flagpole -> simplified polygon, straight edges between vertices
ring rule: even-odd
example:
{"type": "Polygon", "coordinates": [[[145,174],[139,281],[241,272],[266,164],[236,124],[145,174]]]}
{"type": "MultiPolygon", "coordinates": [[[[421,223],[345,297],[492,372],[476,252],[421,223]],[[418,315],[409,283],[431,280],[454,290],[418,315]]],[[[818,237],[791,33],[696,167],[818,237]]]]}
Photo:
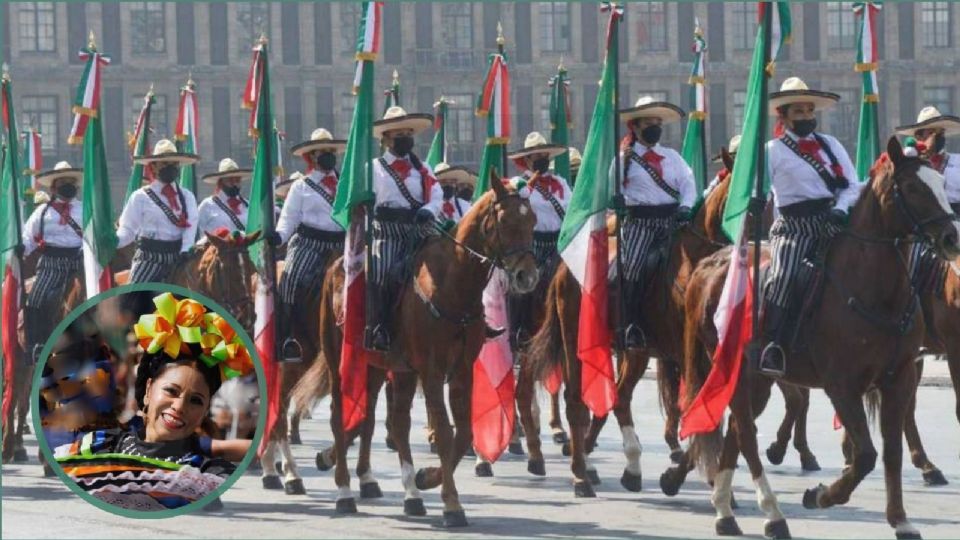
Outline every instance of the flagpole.
{"type": "MultiPolygon", "coordinates": [[[[498,21],[497,30],[498,34],[496,39],[498,48],[498,53],[505,59],[504,51],[505,49],[505,38],[502,31],[502,24],[498,21]]],[[[502,168],[500,174],[501,178],[508,175],[507,145],[505,141],[502,145],[501,160],[502,168]]],[[[509,96],[501,96],[505,99],[509,100],[509,96]]]]}
{"type": "MultiPolygon", "coordinates": [[[[753,298],[752,339],[751,347],[755,353],[759,353],[760,345],[760,337],[761,279],[760,281],[761,251],[760,246],[762,241],[765,200],[763,189],[763,181],[765,174],[765,156],[764,145],[767,132],[768,111],[761,110],[758,118],[757,145],[758,151],[756,160],[755,193],[751,206],[753,221],[754,251],[753,264],[753,298]]],[[[769,66],[772,28],[772,10],[778,8],[771,2],[765,2],[760,6],[764,7],[763,20],[764,35],[763,42],[763,66],[769,66]]],[[[769,73],[762,74],[759,99],[763,100],[768,93],[768,85],[769,73]]],[[[747,373],[753,371],[748,368],[747,373]]]]}
{"type": "MultiPolygon", "coordinates": [[[[622,224],[625,213],[625,203],[622,192],[621,169],[621,159],[615,151],[614,168],[614,180],[615,188],[614,207],[616,218],[617,255],[616,257],[617,283],[620,293],[618,303],[618,313],[616,342],[620,345],[619,352],[625,351],[626,345],[624,337],[624,324],[626,316],[625,304],[622,297],[624,289],[623,240],[622,224]]],[[[620,139],[620,124],[618,116],[619,102],[619,21],[617,21],[616,36],[611,36],[609,46],[615,49],[613,72],[614,119],[613,117],[614,146],[618,146],[620,139]]],[[[618,7],[616,3],[611,3],[611,11],[615,14],[618,7]]],[[[611,55],[608,54],[606,59],[610,60],[611,55]]]]}

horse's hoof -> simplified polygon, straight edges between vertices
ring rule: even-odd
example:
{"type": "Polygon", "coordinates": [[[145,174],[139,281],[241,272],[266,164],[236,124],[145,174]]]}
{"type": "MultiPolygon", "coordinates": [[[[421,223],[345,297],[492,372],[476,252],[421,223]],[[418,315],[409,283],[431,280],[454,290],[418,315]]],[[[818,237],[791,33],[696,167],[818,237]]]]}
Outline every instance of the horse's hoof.
{"type": "Polygon", "coordinates": [[[57,475],[56,474],[53,469],[49,464],[45,463],[43,465],[43,473],[44,477],[54,477],[57,475]]]}
{"type": "Polygon", "coordinates": [[[642,489],[642,475],[638,474],[634,475],[625,469],[621,477],[620,482],[624,489],[631,492],[640,492],[642,489]]]}
{"type": "Polygon", "coordinates": [[[923,477],[924,481],[927,486],[932,487],[948,485],[948,482],[941,471],[938,469],[932,469],[934,470],[927,471],[923,473],[923,477]]]}
{"type": "Polygon", "coordinates": [[[436,442],[430,442],[430,453],[436,455],[438,454],[438,446],[436,442]]]}
{"type": "Polygon", "coordinates": [[[571,448],[569,440],[568,442],[563,443],[561,446],[561,451],[562,455],[566,457],[570,457],[572,452],[571,453],[571,448]]]}
{"type": "Polygon", "coordinates": [[[575,497],[580,498],[595,498],[596,496],[595,492],[591,484],[587,481],[574,481],[574,489],[575,497]]]}
{"type": "Polygon", "coordinates": [[[273,475],[262,477],[262,488],[270,490],[277,490],[284,489],[283,483],[281,481],[279,476],[273,475]]]}
{"type": "Polygon", "coordinates": [[[306,493],[304,485],[302,479],[296,477],[295,479],[288,481],[284,484],[284,490],[285,494],[290,495],[305,495],[306,493]]]}
{"type": "Polygon", "coordinates": [[[486,462],[482,462],[475,465],[475,475],[478,477],[493,477],[494,475],[491,464],[486,462]]]}
{"type": "Polygon", "coordinates": [[[336,512],[339,514],[350,514],[357,513],[357,506],[354,498],[350,497],[336,500],[336,512]]]}
{"type": "Polygon", "coordinates": [[[818,500],[820,494],[826,491],[826,485],[820,484],[816,487],[805,491],[802,502],[803,506],[808,509],[816,509],[821,507],[818,500]]]}
{"type": "Polygon", "coordinates": [[[564,444],[569,442],[569,437],[565,431],[561,430],[553,433],[552,435],[552,439],[555,444],[560,445],[564,444]]]}
{"type": "Polygon", "coordinates": [[[515,455],[519,455],[521,456],[525,454],[522,444],[519,442],[511,442],[508,446],[508,453],[515,455]]]}
{"type": "Polygon", "coordinates": [[[764,526],[764,536],[767,538],[780,540],[783,539],[788,539],[792,538],[787,523],[785,519],[780,519],[778,520],[766,522],[764,526]]]}
{"type": "Polygon", "coordinates": [[[469,526],[463,510],[459,510],[457,511],[443,511],[443,526],[447,528],[464,527],[469,526]]]}
{"type": "Polygon", "coordinates": [[[323,456],[323,452],[317,452],[315,460],[316,466],[319,471],[324,472],[329,471],[333,467],[333,463],[327,463],[323,456]]]}
{"type": "Polygon", "coordinates": [[[597,469],[589,469],[586,471],[587,477],[592,485],[601,485],[601,480],[598,473],[597,469]]]}
{"type": "Polygon", "coordinates": [[[767,448],[766,453],[769,462],[774,465],[780,465],[783,461],[786,452],[785,448],[781,446],[774,442],[767,448]]]}
{"type": "Polygon", "coordinates": [[[280,461],[276,461],[275,464],[275,470],[277,471],[278,475],[283,475],[285,474],[283,470],[282,462],[280,461]]]}
{"type": "Polygon", "coordinates": [[[527,469],[529,473],[538,476],[545,476],[545,463],[543,459],[529,459],[527,469]]]}
{"type": "Polygon", "coordinates": [[[720,536],[742,536],[743,534],[734,516],[730,516],[717,519],[715,523],[716,534],[720,536]]]}
{"type": "Polygon", "coordinates": [[[291,435],[289,438],[289,443],[292,445],[300,445],[302,444],[302,440],[299,434],[297,433],[291,435]]]}
{"type": "Polygon", "coordinates": [[[808,472],[814,472],[822,470],[817,459],[812,453],[808,455],[801,455],[801,467],[803,471],[808,472]]]}
{"type": "Polygon", "coordinates": [[[388,436],[385,440],[385,444],[388,449],[392,451],[397,451],[397,448],[395,444],[392,439],[388,436]]]}
{"type": "Polygon", "coordinates": [[[914,530],[915,531],[898,531],[895,533],[898,540],[922,540],[922,536],[919,532],[914,530]]]}
{"type": "Polygon", "coordinates": [[[214,512],[222,510],[225,507],[219,496],[202,508],[203,512],[214,512]]]}
{"type": "Polygon", "coordinates": [[[13,458],[13,463],[23,463],[28,461],[28,456],[27,452],[25,448],[18,448],[14,451],[13,458]]]}
{"type": "Polygon", "coordinates": [[[364,483],[360,485],[360,497],[363,499],[372,499],[384,497],[382,491],[379,485],[376,481],[372,482],[364,483]]]}
{"type": "Polygon", "coordinates": [[[680,464],[681,461],[684,454],[683,450],[678,448],[671,451],[669,456],[672,463],[675,464],[680,464]]]}
{"type": "Polygon", "coordinates": [[[679,474],[679,469],[676,467],[671,467],[661,474],[659,483],[662,491],[664,494],[671,497],[676,495],[679,491],[681,483],[678,478],[679,474]]]}
{"type": "Polygon", "coordinates": [[[404,514],[408,516],[426,516],[426,510],[422,499],[419,498],[404,499],[404,514]]]}

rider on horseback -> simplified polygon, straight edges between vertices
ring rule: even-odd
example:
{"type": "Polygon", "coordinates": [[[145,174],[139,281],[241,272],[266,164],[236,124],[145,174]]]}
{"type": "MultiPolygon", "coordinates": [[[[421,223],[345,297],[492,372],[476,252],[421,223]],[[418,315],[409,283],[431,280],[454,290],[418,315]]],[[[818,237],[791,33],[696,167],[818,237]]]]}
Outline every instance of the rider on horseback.
{"type": "Polygon", "coordinates": [[[783,346],[789,330],[787,321],[795,296],[792,286],[805,259],[819,252],[848,220],[849,209],[859,197],[861,184],[857,179],[856,170],[846,151],[835,137],[815,132],[817,124],[815,113],[833,106],[840,99],[837,94],[812,90],[799,78],[791,77],[784,81],[779,92],[770,93],[769,108],[785,129],[780,136],[767,142],[766,147],[768,172],[778,216],[771,229],[771,254],[770,273],[765,286],[765,313],[763,319],[763,339],[767,344],[761,354],[759,369],[770,376],[783,376],[786,368],[786,358],[783,346]]]}
{"type": "Polygon", "coordinates": [[[67,286],[82,269],[82,205],[76,201],[78,186],[83,177],[82,169],[72,168],[68,162],[60,161],[52,171],[43,172],[36,176],[37,183],[54,194],[53,200],[37,207],[26,222],[23,230],[22,247],[24,256],[30,255],[33,251],[39,249],[41,253],[36,272],[36,278],[24,308],[26,339],[26,350],[35,363],[38,358],[44,343],[59,320],[50,315],[60,311],[67,286]]]}
{"type": "Polygon", "coordinates": [[[202,200],[198,207],[198,225],[201,233],[214,234],[219,229],[225,229],[231,232],[238,231],[243,234],[246,226],[249,203],[240,193],[241,183],[251,177],[252,171],[248,169],[240,169],[236,162],[230,158],[225,158],[220,161],[217,173],[208,174],[202,177],[204,183],[216,185],[214,194],[202,200]]]}
{"type": "Polygon", "coordinates": [[[308,308],[303,303],[318,290],[329,260],[343,252],[344,230],[332,218],[332,207],[336,194],[339,174],[336,168],[337,154],[345,149],[347,141],[334,139],[328,130],[320,128],[313,130],[310,140],[294,146],[291,153],[304,159],[307,173],[293,183],[282,209],[275,233],[268,240],[275,246],[289,242],[285,268],[279,283],[280,296],[282,301],[279,320],[282,343],[282,357],[284,361],[301,361],[302,347],[293,335],[292,313],[308,308]]]}
{"type": "MultiPolygon", "coordinates": [[[[718,172],[705,189],[703,195],[703,199],[706,200],[710,194],[732,171],[723,166],[718,172]]],[[[727,147],[727,151],[731,158],[735,159],[736,154],[739,148],[741,137],[739,134],[731,137],[727,147]]],[[[723,165],[723,160],[722,153],[718,153],[712,158],[712,162],[723,165]]]]}
{"type": "Polygon", "coordinates": [[[444,162],[440,162],[435,168],[435,173],[443,191],[443,204],[441,208],[441,214],[444,219],[457,223],[472,206],[469,198],[462,197],[461,193],[465,194],[468,190],[471,196],[476,183],[477,174],[461,166],[451,166],[444,162]]]}
{"type": "Polygon", "coordinates": [[[566,148],[560,145],[549,144],[540,132],[530,132],[524,142],[524,148],[513,152],[508,156],[523,171],[522,175],[514,178],[513,182],[530,182],[530,204],[537,219],[534,231],[533,251],[541,278],[538,287],[531,293],[520,295],[508,295],[508,313],[511,332],[511,344],[514,350],[522,348],[536,330],[533,315],[534,302],[542,302],[545,298],[547,287],[559,261],[557,245],[560,230],[572,193],[566,179],[549,171],[551,159],[566,152],[566,148]]]}
{"type": "Polygon", "coordinates": [[[120,215],[118,233],[118,248],[122,248],[137,240],[137,247],[132,261],[129,283],[162,282],[169,278],[173,270],[192,256],[198,226],[196,198],[191,191],[182,189],[177,183],[181,166],[196,163],[199,159],[198,155],[179,152],[173,142],[167,139],[162,139],[155,144],[152,155],[136,156],[133,161],[144,165],[151,170],[154,180],[131,195],[120,215]]]}
{"type": "Polygon", "coordinates": [[[697,195],[693,172],[677,151],[659,144],[663,124],[678,121],[685,115],[681,108],[669,103],[657,101],[649,95],[639,98],[634,107],[620,111],[620,120],[626,123],[631,132],[622,140],[620,158],[622,165],[622,203],[626,208],[626,216],[622,225],[624,286],[623,297],[627,307],[624,324],[623,346],[628,349],[644,349],[647,345],[641,306],[645,290],[644,270],[646,258],[670,238],[677,224],[689,222],[697,195]]]}

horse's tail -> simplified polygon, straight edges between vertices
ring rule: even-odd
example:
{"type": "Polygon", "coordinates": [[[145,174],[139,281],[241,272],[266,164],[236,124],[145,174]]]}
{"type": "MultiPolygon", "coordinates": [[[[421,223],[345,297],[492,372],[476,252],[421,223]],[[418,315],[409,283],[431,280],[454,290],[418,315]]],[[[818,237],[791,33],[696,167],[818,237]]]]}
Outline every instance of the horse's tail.
{"type": "Polygon", "coordinates": [[[293,406],[292,417],[300,418],[313,409],[319,401],[330,394],[332,382],[328,365],[321,352],[317,356],[311,366],[292,389],[290,399],[293,406]]]}
{"type": "Polygon", "coordinates": [[[661,412],[668,410],[674,406],[678,406],[680,401],[685,397],[680,395],[680,389],[681,367],[677,362],[658,357],[657,372],[657,379],[659,403],[661,412]]]}
{"type": "Polygon", "coordinates": [[[879,389],[875,387],[873,387],[864,394],[863,399],[869,423],[871,424],[878,425],[878,419],[880,418],[881,396],[879,389]]]}
{"type": "Polygon", "coordinates": [[[546,380],[563,358],[563,340],[558,301],[558,279],[553,279],[548,288],[543,322],[529,343],[526,355],[530,368],[530,372],[535,380],[542,381],[546,380]]]}

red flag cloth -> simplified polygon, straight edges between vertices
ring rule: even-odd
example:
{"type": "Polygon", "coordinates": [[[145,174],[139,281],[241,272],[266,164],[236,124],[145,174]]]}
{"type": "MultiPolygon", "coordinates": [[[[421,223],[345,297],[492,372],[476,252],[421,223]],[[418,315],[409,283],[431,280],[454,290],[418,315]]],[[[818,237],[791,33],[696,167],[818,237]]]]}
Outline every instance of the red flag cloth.
{"type": "Polygon", "coordinates": [[[359,426],[365,420],[367,405],[367,374],[368,364],[363,344],[363,338],[365,323],[365,290],[363,217],[356,217],[351,222],[346,238],[344,262],[346,277],[344,307],[343,339],[339,367],[341,394],[341,419],[344,431],[349,431],[359,426]]]}
{"type": "Polygon", "coordinates": [[[608,255],[608,241],[605,228],[591,232],[588,248],[587,269],[582,289],[581,309],[578,324],[578,356],[581,361],[581,397],[594,416],[604,417],[615,405],[617,395],[615,377],[611,353],[611,339],[607,316],[608,289],[607,285],[608,255]]]}
{"type": "Polygon", "coordinates": [[[254,331],[254,344],[263,366],[267,391],[267,415],[264,430],[258,450],[258,455],[262,455],[269,441],[272,430],[281,417],[280,404],[281,382],[282,378],[276,356],[276,342],[274,316],[274,297],[266,281],[261,278],[257,283],[257,290],[255,294],[255,306],[257,314],[254,331]]]}
{"type": "Polygon", "coordinates": [[[558,363],[550,371],[543,382],[545,390],[552,395],[558,394],[562,381],[562,366],[558,363]]]}
{"type": "Polygon", "coordinates": [[[661,177],[663,176],[662,165],[661,163],[664,158],[652,150],[648,150],[642,156],[643,160],[647,162],[661,177]]]}
{"type": "MultiPolygon", "coordinates": [[[[19,311],[19,298],[20,294],[19,271],[15,266],[20,266],[16,257],[11,257],[10,261],[5,270],[2,288],[2,328],[3,377],[4,381],[2,400],[2,421],[6,422],[13,399],[14,379],[16,362],[20,359],[20,349],[17,332],[17,327],[19,311]]],[[[13,428],[4,423],[4,431],[13,428]]]]}

